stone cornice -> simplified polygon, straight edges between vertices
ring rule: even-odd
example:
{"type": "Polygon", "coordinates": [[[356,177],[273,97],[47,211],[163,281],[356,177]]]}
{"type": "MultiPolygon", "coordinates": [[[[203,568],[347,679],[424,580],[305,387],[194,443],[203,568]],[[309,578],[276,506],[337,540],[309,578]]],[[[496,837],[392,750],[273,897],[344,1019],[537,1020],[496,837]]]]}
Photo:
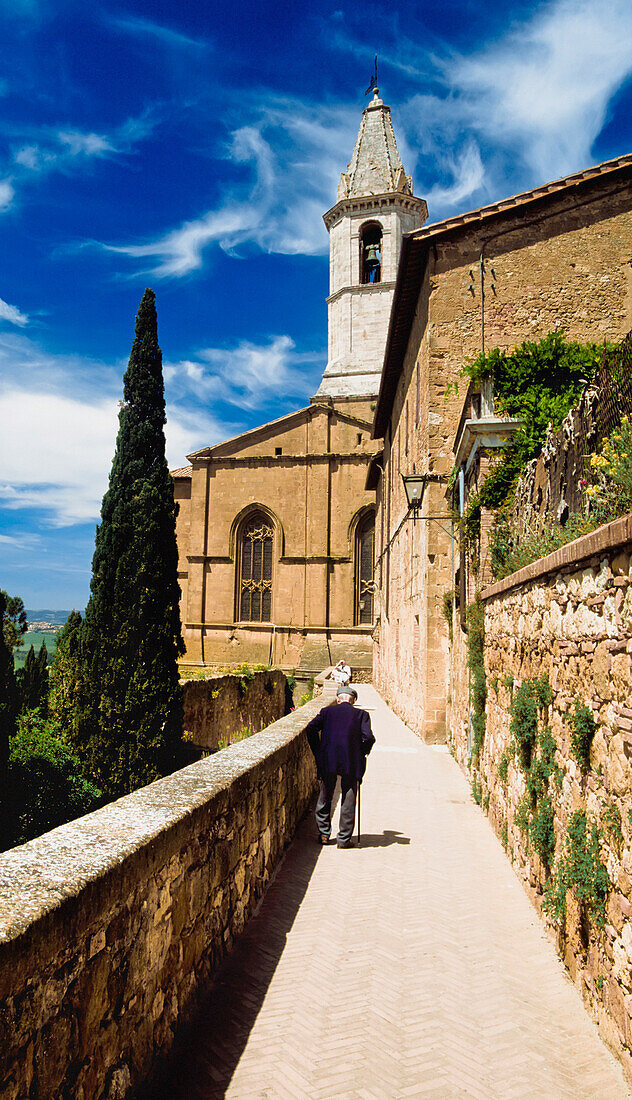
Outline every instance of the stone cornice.
{"type": "Polygon", "coordinates": [[[269,634],[273,629],[277,632],[286,631],[296,634],[336,634],[370,636],[374,629],[374,624],[364,626],[311,624],[307,626],[299,625],[295,623],[259,623],[243,621],[219,622],[208,621],[204,622],[187,621],[182,624],[185,629],[207,629],[233,631],[237,630],[250,631],[269,634]]]}
{"type": "Polygon", "coordinates": [[[355,464],[368,464],[372,457],[373,452],[347,453],[335,452],[330,452],[274,456],[276,455],[252,455],[248,456],[230,455],[213,455],[198,459],[198,465],[202,467],[211,465],[216,468],[228,468],[243,467],[248,468],[305,466],[307,464],[318,464],[323,465],[332,460],[342,463],[355,464]]]}
{"type": "Polygon", "coordinates": [[[326,299],[328,305],[334,302],[343,295],[352,292],[355,294],[371,294],[382,291],[393,292],[395,285],[395,280],[369,284],[350,284],[340,288],[326,299]]]}
{"type": "Polygon", "coordinates": [[[357,196],[343,199],[338,202],[323,215],[323,219],[329,232],[336,222],[346,215],[368,212],[375,213],[384,208],[395,207],[412,212],[422,212],[424,222],[427,217],[427,206],[425,200],[402,192],[390,192],[382,194],[357,196]]]}

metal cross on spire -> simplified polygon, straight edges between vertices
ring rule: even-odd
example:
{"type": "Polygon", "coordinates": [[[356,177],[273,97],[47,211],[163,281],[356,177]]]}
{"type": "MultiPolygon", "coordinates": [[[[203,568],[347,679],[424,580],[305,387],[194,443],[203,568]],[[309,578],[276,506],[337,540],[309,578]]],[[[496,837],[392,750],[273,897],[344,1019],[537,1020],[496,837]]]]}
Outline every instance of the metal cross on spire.
{"type": "Polygon", "coordinates": [[[373,76],[371,82],[366,90],[365,95],[370,94],[374,89],[378,87],[377,76],[377,55],[375,55],[374,64],[374,71],[373,76]]]}

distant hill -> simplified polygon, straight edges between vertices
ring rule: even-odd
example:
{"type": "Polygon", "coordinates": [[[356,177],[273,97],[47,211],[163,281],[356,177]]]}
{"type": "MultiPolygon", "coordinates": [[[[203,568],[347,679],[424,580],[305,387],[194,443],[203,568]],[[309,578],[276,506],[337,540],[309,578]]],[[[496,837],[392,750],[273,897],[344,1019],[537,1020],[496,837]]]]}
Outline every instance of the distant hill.
{"type": "Polygon", "coordinates": [[[65,623],[70,613],[70,610],[32,609],[25,609],[27,618],[29,625],[32,623],[47,623],[52,625],[50,626],[60,627],[65,623]]]}

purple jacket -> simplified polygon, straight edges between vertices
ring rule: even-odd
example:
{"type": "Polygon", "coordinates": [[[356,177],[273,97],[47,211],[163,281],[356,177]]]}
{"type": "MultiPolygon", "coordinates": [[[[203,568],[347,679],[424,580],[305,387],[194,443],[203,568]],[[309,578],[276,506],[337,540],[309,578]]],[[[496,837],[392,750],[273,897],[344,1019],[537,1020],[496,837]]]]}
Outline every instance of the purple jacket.
{"type": "Polygon", "coordinates": [[[324,707],[307,725],[306,732],[310,747],[315,757],[319,778],[325,773],[351,776],[359,780],[363,777],[366,766],[366,758],[375,742],[368,713],[347,702],[343,702],[324,707]]]}

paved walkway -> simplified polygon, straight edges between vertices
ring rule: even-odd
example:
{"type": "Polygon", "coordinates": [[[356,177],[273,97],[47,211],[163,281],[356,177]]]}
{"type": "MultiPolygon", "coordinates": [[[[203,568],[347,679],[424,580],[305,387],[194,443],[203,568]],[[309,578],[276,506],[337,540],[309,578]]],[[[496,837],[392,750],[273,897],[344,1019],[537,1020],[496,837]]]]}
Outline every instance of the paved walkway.
{"type": "Polygon", "coordinates": [[[239,945],[220,973],[209,1006],[181,1058],[176,1081],[165,1082],[164,1098],[254,1100],[393,1100],[416,1097],[432,1100],[531,1098],[539,1100],[615,1100],[628,1096],[620,1067],[605,1049],[483,814],[472,802],[465,778],[446,750],[425,746],[390,712],[373,688],[360,686],[360,704],[370,710],[377,741],[362,790],[362,841],[359,850],[318,849],[313,819],[305,822],[239,945]]]}

